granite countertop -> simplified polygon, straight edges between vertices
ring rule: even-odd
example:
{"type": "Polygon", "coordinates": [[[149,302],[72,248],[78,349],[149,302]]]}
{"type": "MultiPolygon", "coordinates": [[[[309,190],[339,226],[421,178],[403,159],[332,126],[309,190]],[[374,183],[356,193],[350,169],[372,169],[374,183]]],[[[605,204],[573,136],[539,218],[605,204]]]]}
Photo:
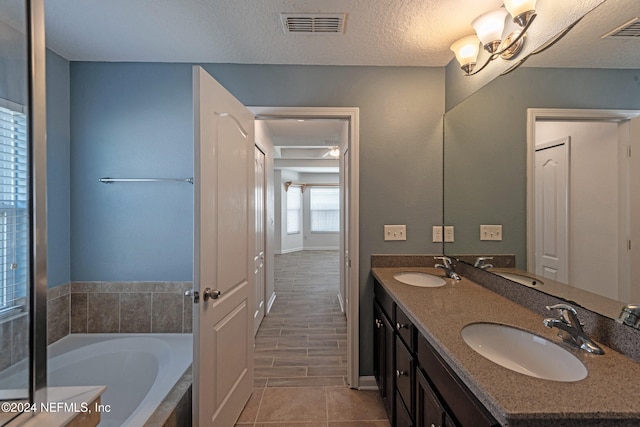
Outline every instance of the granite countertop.
{"type": "Polygon", "coordinates": [[[465,278],[458,282],[446,278],[447,285],[436,288],[422,288],[404,284],[394,279],[393,274],[402,271],[420,271],[444,277],[443,270],[424,267],[404,267],[400,268],[372,268],[373,275],[382,285],[459,377],[502,425],[515,426],[585,426],[589,425],[640,426],[640,365],[631,359],[603,345],[605,355],[593,355],[566,344],[557,335],[558,330],[546,328],[543,324],[543,317],[465,278]],[[560,345],[570,351],[584,363],[588,370],[588,377],[578,382],[559,382],[540,379],[517,373],[494,363],[475,352],[463,341],[460,331],[465,325],[476,322],[491,322],[509,325],[532,332],[560,345]]]}

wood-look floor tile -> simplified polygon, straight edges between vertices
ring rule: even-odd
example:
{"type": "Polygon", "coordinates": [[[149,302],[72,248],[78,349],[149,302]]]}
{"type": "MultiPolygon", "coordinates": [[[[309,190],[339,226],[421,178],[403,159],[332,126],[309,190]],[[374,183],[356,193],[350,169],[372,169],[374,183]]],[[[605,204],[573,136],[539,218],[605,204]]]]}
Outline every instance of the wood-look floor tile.
{"type": "Polygon", "coordinates": [[[262,401],[257,416],[256,422],[274,422],[327,421],[326,395],[323,388],[300,387],[302,388],[266,388],[263,395],[262,401]]]}

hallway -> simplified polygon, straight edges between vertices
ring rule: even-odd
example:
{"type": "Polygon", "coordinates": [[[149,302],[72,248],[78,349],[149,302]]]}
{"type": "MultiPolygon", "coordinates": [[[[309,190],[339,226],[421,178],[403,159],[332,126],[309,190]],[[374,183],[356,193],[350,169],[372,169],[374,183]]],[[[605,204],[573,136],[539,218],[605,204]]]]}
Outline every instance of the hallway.
{"type": "Polygon", "coordinates": [[[389,426],[384,409],[376,391],[356,391],[346,387],[347,350],[346,345],[347,330],[345,316],[341,311],[337,296],[339,289],[339,251],[303,251],[275,256],[275,291],[277,296],[270,314],[264,319],[256,337],[255,360],[255,387],[254,392],[236,426],[299,426],[314,427],[361,426],[382,427],[389,426]]]}

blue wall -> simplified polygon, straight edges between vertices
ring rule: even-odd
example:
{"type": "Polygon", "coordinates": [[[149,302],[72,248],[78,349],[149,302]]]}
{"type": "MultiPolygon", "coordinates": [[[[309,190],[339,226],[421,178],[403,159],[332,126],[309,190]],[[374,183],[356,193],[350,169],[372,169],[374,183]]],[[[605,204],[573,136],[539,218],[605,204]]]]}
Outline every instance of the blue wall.
{"type": "Polygon", "coordinates": [[[193,176],[193,151],[191,70],[189,66],[178,64],[135,64],[71,63],[71,224],[71,277],[73,281],[192,281],[193,255],[193,185],[184,183],[122,183],[106,184],[98,182],[99,177],[158,177],[173,178],[193,176]]]}
{"type": "Polygon", "coordinates": [[[68,283],[70,279],[70,131],[70,69],[69,62],[52,52],[47,50],[46,78],[47,116],[47,236],[48,243],[47,254],[48,286],[53,287],[68,283]]]}

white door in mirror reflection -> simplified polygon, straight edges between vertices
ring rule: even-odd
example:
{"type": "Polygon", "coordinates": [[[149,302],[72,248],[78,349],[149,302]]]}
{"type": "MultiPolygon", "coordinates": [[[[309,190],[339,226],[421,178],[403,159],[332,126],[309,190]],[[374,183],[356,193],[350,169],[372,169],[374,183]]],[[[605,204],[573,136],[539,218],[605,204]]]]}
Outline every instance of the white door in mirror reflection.
{"type": "Polygon", "coordinates": [[[536,145],[535,158],[535,222],[536,274],[545,277],[564,283],[568,283],[568,204],[569,182],[569,157],[570,137],[536,145]]]}
{"type": "Polygon", "coordinates": [[[629,187],[628,191],[630,200],[629,203],[629,219],[630,227],[628,248],[629,250],[629,258],[630,276],[623,290],[623,301],[635,302],[640,300],[640,215],[637,214],[640,212],[640,118],[634,118],[629,121],[629,187]]]}
{"type": "Polygon", "coordinates": [[[628,237],[630,220],[629,199],[632,183],[629,179],[629,122],[614,122],[605,120],[587,121],[564,121],[536,122],[536,148],[548,148],[536,152],[535,181],[537,198],[543,200],[535,205],[542,222],[541,248],[535,250],[542,251],[540,263],[548,263],[536,271],[543,276],[563,282],[617,300],[623,299],[629,283],[629,262],[628,237]],[[559,253],[564,243],[566,274],[553,273],[555,258],[562,259],[559,253]],[[544,147],[539,147],[538,142],[544,142],[553,140],[544,147]],[[555,232],[559,236],[556,241],[553,236],[555,232]],[[565,135],[570,135],[570,144],[565,135]]]}

